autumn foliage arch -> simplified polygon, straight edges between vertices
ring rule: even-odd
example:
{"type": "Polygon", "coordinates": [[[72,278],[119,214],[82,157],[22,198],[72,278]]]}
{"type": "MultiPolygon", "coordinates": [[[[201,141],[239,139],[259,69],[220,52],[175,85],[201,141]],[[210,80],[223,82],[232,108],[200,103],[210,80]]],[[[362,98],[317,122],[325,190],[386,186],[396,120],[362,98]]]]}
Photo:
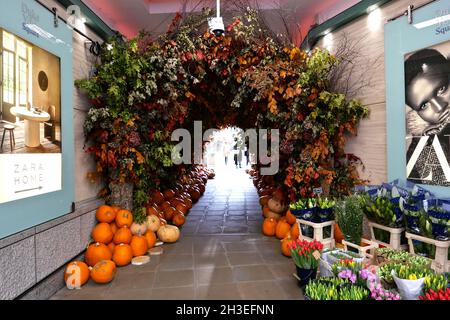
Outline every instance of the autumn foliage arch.
{"type": "MultiPolygon", "coordinates": [[[[281,45],[260,27],[253,11],[248,11],[245,16],[236,18],[222,38],[199,30],[205,30],[204,23],[208,14],[186,21],[175,19],[169,31],[156,40],[144,32],[134,39],[125,42],[111,38],[109,49],[105,43],[100,62],[92,78],[76,81],[77,86],[88,94],[92,105],[84,126],[87,143],[86,150],[92,154],[97,164],[96,171],[90,174],[90,179],[103,179],[107,186],[112,183],[131,183],[134,187],[134,205],[136,213],[147,202],[148,191],[157,188],[169,188],[189,167],[184,165],[173,165],[171,158],[172,143],[169,138],[175,128],[191,128],[194,120],[203,120],[204,129],[232,126],[243,128],[271,128],[280,130],[280,172],[271,179],[284,186],[291,199],[309,196],[315,187],[321,186],[334,195],[348,194],[355,184],[361,183],[356,172],[357,157],[346,153],[344,148],[349,135],[355,135],[358,122],[368,115],[368,110],[359,101],[347,99],[344,94],[330,91],[329,76],[340,60],[322,49],[307,53],[294,46],[281,45]]],[[[103,190],[103,196],[109,192],[107,187],[103,190]]]]}

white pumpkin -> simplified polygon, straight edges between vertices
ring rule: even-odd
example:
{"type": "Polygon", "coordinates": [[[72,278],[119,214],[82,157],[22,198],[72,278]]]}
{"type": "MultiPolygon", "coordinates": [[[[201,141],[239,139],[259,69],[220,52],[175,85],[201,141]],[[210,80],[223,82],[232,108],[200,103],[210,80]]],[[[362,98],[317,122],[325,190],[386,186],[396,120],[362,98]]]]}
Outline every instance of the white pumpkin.
{"type": "Polygon", "coordinates": [[[271,211],[272,211],[279,214],[283,213],[285,211],[285,207],[281,204],[281,202],[273,198],[272,198],[268,201],[267,205],[271,211]]]}
{"type": "Polygon", "coordinates": [[[180,235],[180,231],[178,227],[171,225],[163,225],[158,229],[157,233],[159,240],[160,240],[166,243],[173,243],[175,242],[179,239],[180,235]]]}
{"type": "Polygon", "coordinates": [[[153,231],[153,232],[157,232],[161,225],[160,218],[154,215],[148,215],[146,219],[146,223],[147,229],[153,231]]]}
{"type": "Polygon", "coordinates": [[[141,224],[135,222],[131,224],[130,230],[133,235],[143,235],[147,232],[148,226],[147,228],[147,223],[145,222],[141,224]]]}

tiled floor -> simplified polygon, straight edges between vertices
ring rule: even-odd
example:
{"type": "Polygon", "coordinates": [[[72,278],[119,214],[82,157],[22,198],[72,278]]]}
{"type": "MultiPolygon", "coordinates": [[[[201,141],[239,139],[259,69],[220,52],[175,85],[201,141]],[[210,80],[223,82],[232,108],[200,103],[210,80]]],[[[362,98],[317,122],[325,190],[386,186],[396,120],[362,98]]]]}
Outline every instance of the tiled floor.
{"type": "Polygon", "coordinates": [[[302,299],[302,294],[292,274],[296,270],[291,260],[281,255],[279,240],[265,237],[260,233],[262,218],[257,194],[252,182],[243,170],[231,168],[216,170],[217,174],[215,179],[209,181],[204,195],[189,213],[186,224],[182,230],[182,238],[175,244],[163,246],[165,253],[161,256],[152,256],[149,264],[142,266],[130,266],[119,268],[115,279],[108,285],[97,285],[91,281],[80,290],[69,290],[65,288],[59,291],[52,299],[160,299],[168,300],[189,299],[302,299]]]}

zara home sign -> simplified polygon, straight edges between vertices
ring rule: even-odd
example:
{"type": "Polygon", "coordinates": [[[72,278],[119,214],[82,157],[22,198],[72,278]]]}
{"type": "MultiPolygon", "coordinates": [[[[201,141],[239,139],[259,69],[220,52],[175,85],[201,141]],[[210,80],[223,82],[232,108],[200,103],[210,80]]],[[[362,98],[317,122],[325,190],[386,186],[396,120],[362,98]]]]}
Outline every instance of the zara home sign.
{"type": "Polygon", "coordinates": [[[37,154],[33,155],[23,154],[16,154],[14,155],[0,155],[0,166],[1,170],[0,189],[0,203],[12,201],[56,191],[61,190],[62,186],[61,181],[61,154],[37,154]]]}

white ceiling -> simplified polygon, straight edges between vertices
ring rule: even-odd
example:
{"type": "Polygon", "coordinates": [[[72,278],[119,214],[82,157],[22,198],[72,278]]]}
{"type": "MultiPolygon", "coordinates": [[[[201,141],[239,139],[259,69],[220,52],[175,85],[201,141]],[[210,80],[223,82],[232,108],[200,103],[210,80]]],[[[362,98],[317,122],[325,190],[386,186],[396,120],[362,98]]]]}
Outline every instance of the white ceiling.
{"type": "MultiPolygon", "coordinates": [[[[93,11],[113,29],[117,30],[129,38],[134,36],[142,29],[158,34],[164,33],[170,24],[176,12],[182,11],[184,0],[83,0],[93,11]]],[[[319,15],[319,21],[329,18],[360,1],[361,0],[222,0],[222,13],[225,14],[233,9],[233,3],[239,2],[250,1],[253,7],[257,7],[263,10],[269,14],[271,23],[277,24],[275,17],[278,8],[282,8],[283,11],[292,14],[295,30],[301,29],[301,35],[304,37],[312,24],[316,21],[316,15],[319,15]]],[[[187,12],[200,10],[203,7],[209,6],[215,9],[216,5],[216,0],[187,0],[187,12]]]]}

